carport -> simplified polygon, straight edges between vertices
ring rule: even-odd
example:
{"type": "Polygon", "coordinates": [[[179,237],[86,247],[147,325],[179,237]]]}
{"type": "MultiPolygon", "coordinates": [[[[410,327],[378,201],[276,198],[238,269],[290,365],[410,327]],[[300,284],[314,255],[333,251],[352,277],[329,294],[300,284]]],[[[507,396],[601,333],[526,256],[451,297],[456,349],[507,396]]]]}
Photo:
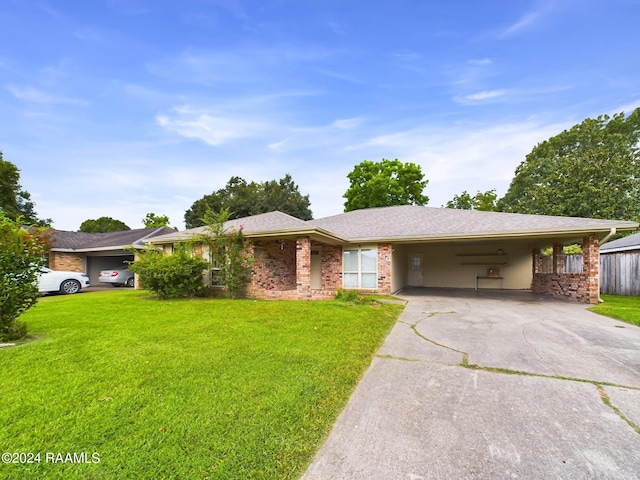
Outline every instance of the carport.
{"type": "Polygon", "coordinates": [[[381,293],[397,292],[408,286],[460,288],[496,288],[524,290],[569,298],[588,303],[598,302],[598,244],[611,236],[616,230],[623,231],[638,228],[636,222],[582,218],[550,216],[411,206],[394,206],[359,210],[308,222],[346,240],[343,249],[357,249],[378,250],[377,291],[381,293]],[[581,243],[585,252],[583,270],[580,274],[565,273],[562,269],[562,246],[572,243],[581,243]],[[553,272],[546,272],[541,269],[540,252],[544,247],[553,247],[553,272]]]}
{"type": "Polygon", "coordinates": [[[393,245],[393,278],[396,282],[392,287],[394,291],[407,287],[435,287],[473,289],[477,286],[481,289],[504,289],[525,290],[531,288],[532,270],[532,242],[527,240],[496,239],[487,241],[414,243],[393,245]]]}
{"type": "Polygon", "coordinates": [[[432,231],[426,232],[421,238],[401,239],[391,242],[392,258],[392,273],[391,290],[396,293],[407,287],[440,287],[447,288],[524,290],[596,304],[599,298],[599,245],[607,241],[618,229],[628,229],[634,222],[623,222],[482,212],[442,211],[442,225],[432,225],[432,231]],[[583,263],[580,273],[565,272],[563,247],[572,244],[581,244],[583,251],[583,263]],[[550,249],[551,269],[544,269],[541,251],[550,249]],[[443,222],[449,215],[451,223],[443,222]],[[452,226],[454,218],[458,222],[452,226]]]}
{"type": "MultiPolygon", "coordinates": [[[[445,288],[527,290],[557,296],[571,298],[588,303],[594,303],[599,296],[598,269],[599,256],[598,247],[600,239],[595,234],[585,237],[563,236],[532,238],[498,238],[481,241],[438,242],[399,244],[393,244],[393,291],[399,291],[406,287],[441,287],[445,288]],[[581,273],[565,273],[563,246],[577,243],[583,246],[583,267],[581,273]],[[551,248],[551,271],[543,270],[541,250],[551,248]]],[[[607,234],[601,237],[606,240],[607,234]]]]}

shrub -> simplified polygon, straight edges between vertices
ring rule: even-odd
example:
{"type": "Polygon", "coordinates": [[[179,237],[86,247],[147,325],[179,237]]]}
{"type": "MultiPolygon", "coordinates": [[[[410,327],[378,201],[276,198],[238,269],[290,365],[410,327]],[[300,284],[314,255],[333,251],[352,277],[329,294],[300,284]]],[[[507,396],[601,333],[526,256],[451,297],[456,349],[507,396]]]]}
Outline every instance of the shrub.
{"type": "Polygon", "coordinates": [[[209,209],[203,219],[205,223],[205,234],[201,235],[197,240],[208,247],[211,257],[217,268],[216,276],[219,283],[224,286],[230,298],[237,298],[242,292],[251,275],[253,260],[250,251],[250,243],[243,235],[242,225],[239,229],[225,227],[225,222],[229,221],[230,215],[229,209],[223,209],[218,213],[214,213],[209,209]]]}
{"type": "Polygon", "coordinates": [[[139,258],[130,265],[130,270],[138,275],[140,284],[144,288],[150,290],[160,298],[187,298],[202,295],[204,288],[202,273],[207,267],[207,262],[199,256],[193,254],[193,249],[186,245],[177,245],[172,255],[165,255],[151,246],[138,253],[139,258]]]}
{"type": "Polygon", "coordinates": [[[18,222],[14,222],[0,212],[0,341],[16,340],[25,337],[27,333],[27,325],[17,321],[18,317],[36,303],[39,294],[38,290],[37,277],[40,268],[44,262],[43,256],[46,249],[47,237],[43,228],[25,228],[18,222]]]}

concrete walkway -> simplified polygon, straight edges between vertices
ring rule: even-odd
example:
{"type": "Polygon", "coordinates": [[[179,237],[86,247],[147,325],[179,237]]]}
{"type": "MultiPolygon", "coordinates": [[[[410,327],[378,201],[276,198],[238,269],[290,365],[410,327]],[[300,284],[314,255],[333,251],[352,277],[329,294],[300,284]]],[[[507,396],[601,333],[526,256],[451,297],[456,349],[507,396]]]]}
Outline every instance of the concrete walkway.
{"type": "Polygon", "coordinates": [[[428,290],[416,289],[401,295],[410,302],[370,366],[303,480],[360,479],[640,479],[640,328],[588,312],[584,306],[518,292],[428,290]]]}

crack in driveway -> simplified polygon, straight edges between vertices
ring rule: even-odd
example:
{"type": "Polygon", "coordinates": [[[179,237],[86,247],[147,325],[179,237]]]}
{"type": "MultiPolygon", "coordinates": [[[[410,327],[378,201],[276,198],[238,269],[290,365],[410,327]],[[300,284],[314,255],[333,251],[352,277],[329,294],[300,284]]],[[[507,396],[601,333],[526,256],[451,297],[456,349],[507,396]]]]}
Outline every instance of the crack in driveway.
{"type": "Polygon", "coordinates": [[[543,358],[531,342],[529,342],[525,333],[527,326],[528,325],[524,325],[521,331],[521,335],[524,341],[533,351],[537,357],[541,360],[543,359],[543,358]]]}
{"type": "MultiPolygon", "coordinates": [[[[445,312],[429,312],[426,318],[422,318],[416,322],[412,323],[400,321],[399,322],[409,326],[417,337],[436,346],[461,354],[462,358],[460,363],[456,364],[452,363],[405,358],[389,355],[377,355],[379,358],[421,362],[461,367],[463,368],[501,374],[527,376],[591,384],[595,387],[599,394],[601,401],[617,415],[621,419],[629,425],[636,433],[640,434],[640,425],[636,424],[623,414],[620,409],[613,404],[610,398],[605,391],[603,387],[614,387],[640,391],[640,387],[629,386],[615,383],[556,375],[545,374],[534,372],[520,371],[506,368],[492,367],[473,364],[469,364],[469,353],[447,345],[442,344],[424,335],[418,331],[418,325],[422,322],[437,315],[446,314],[453,314],[458,312],[452,311],[445,312]]],[[[542,358],[534,347],[528,340],[525,335],[526,325],[522,329],[521,334],[524,340],[533,350],[540,359],[542,358]]]]}

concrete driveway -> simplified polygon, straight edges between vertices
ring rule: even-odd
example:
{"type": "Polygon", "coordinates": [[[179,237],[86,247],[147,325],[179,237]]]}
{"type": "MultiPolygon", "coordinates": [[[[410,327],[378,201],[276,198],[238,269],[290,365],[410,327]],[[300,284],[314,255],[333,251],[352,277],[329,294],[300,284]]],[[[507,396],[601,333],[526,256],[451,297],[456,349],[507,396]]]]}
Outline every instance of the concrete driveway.
{"type": "Polygon", "coordinates": [[[640,328],[588,312],[585,306],[519,292],[469,291],[438,289],[414,289],[402,295],[409,303],[378,353],[303,479],[386,479],[640,479],[640,328]]]}

